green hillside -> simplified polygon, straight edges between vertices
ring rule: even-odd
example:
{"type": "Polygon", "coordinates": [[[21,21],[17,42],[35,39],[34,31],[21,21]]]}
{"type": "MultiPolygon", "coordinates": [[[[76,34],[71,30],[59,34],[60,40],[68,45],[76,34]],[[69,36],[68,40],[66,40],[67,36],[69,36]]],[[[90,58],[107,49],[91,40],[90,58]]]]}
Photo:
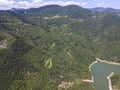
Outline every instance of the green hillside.
{"type": "Polygon", "coordinates": [[[0,90],[94,90],[93,86],[89,83],[83,82],[82,79],[91,79],[91,76],[88,67],[95,59],[96,57],[107,60],[111,61],[120,62],[120,16],[116,14],[106,12],[92,12],[88,10],[78,6],[72,5],[63,7],[55,5],[46,6],[39,8],[35,8],[27,9],[23,11],[0,11],[0,90]]]}

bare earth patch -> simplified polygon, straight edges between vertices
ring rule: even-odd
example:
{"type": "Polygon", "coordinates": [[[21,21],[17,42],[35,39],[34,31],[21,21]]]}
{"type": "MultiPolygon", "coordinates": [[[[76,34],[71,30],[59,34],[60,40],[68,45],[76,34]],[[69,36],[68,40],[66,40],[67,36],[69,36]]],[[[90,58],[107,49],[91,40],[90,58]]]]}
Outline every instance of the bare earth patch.
{"type": "Polygon", "coordinates": [[[7,39],[6,39],[2,41],[1,40],[0,47],[1,48],[7,48],[7,39]]]}
{"type": "Polygon", "coordinates": [[[74,82],[66,82],[62,81],[61,84],[58,85],[58,90],[61,88],[66,89],[67,89],[73,86],[74,82]]]}

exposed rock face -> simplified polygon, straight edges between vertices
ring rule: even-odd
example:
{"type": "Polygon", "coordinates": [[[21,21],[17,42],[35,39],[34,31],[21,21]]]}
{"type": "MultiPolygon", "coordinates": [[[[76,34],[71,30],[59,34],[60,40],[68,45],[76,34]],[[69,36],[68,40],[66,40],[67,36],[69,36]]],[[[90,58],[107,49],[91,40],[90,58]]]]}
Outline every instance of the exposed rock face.
{"type": "Polygon", "coordinates": [[[1,42],[3,43],[0,43],[0,48],[7,48],[7,39],[6,39],[1,42]]]}
{"type": "Polygon", "coordinates": [[[62,81],[60,85],[59,83],[58,90],[61,88],[66,89],[67,89],[73,86],[74,83],[72,82],[66,82],[62,81]]]}

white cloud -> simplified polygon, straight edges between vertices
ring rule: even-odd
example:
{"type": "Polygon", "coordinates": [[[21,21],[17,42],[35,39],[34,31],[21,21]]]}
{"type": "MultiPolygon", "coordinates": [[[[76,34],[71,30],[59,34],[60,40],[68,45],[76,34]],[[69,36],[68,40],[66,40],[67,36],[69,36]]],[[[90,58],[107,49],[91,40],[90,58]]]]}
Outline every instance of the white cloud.
{"type": "Polygon", "coordinates": [[[82,6],[86,6],[87,4],[88,3],[84,2],[83,1],[82,6]]]}
{"type": "Polygon", "coordinates": [[[32,0],[31,2],[26,0],[22,1],[17,1],[19,2],[12,0],[0,0],[0,9],[5,9],[3,10],[7,9],[11,9],[12,7],[19,8],[29,8],[33,7],[31,8],[38,7],[46,5],[54,4],[63,5],[61,6],[69,5],[73,4],[81,6],[86,6],[87,3],[85,2],[77,2],[70,0],[72,1],[58,1],[60,0],[56,1],[50,1],[46,2],[42,0],[32,0]]]}
{"type": "Polygon", "coordinates": [[[101,2],[97,3],[98,8],[99,7],[101,7],[105,6],[105,2],[101,2]]]}
{"type": "Polygon", "coordinates": [[[16,4],[16,2],[12,0],[11,0],[0,0],[0,9],[4,9],[2,10],[12,8],[10,7],[16,4]]]}
{"type": "Polygon", "coordinates": [[[32,3],[39,3],[43,1],[44,0],[33,0],[32,3]]]}
{"type": "Polygon", "coordinates": [[[75,4],[74,5],[84,6],[86,3],[84,2],[80,2],[70,1],[49,1],[51,2],[46,2],[42,3],[45,5],[56,4],[63,6],[75,4]]]}
{"type": "Polygon", "coordinates": [[[16,3],[16,8],[17,6],[24,7],[29,7],[30,3],[30,2],[25,1],[21,1],[16,3]]]}
{"type": "Polygon", "coordinates": [[[10,0],[0,0],[0,5],[5,4],[5,5],[12,4],[16,1],[10,0]]]}
{"type": "Polygon", "coordinates": [[[98,0],[93,0],[95,2],[98,0]]]}

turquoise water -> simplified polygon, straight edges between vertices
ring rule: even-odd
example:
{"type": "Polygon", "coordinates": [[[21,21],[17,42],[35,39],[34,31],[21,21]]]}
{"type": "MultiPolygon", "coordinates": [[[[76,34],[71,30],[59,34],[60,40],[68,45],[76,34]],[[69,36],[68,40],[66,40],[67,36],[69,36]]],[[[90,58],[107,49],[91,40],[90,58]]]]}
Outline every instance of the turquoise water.
{"type": "Polygon", "coordinates": [[[109,75],[113,72],[116,73],[120,73],[120,65],[116,65],[108,64],[103,62],[99,62],[95,64],[91,67],[91,73],[94,78],[94,80],[93,84],[95,88],[95,90],[109,90],[109,83],[107,77],[109,75]]]}

